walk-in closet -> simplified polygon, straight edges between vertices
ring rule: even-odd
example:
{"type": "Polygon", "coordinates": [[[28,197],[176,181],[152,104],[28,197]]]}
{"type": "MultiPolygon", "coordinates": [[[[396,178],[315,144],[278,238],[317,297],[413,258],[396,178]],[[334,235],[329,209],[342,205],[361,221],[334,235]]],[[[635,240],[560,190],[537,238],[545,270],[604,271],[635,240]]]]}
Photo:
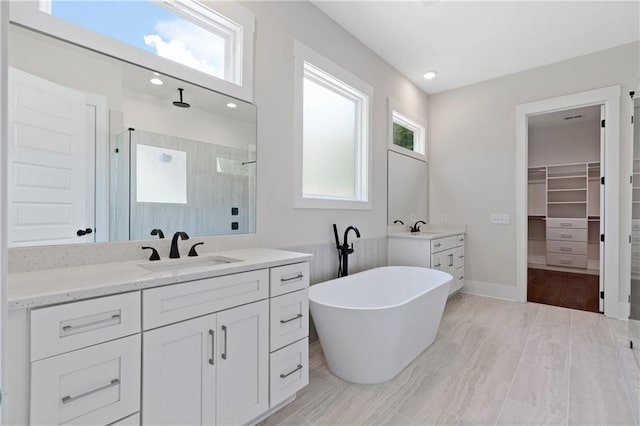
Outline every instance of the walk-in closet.
{"type": "Polygon", "coordinates": [[[602,310],[600,299],[601,217],[601,181],[603,174],[601,168],[601,106],[593,106],[535,116],[529,119],[528,138],[528,279],[527,292],[529,301],[597,312],[602,310]]]}

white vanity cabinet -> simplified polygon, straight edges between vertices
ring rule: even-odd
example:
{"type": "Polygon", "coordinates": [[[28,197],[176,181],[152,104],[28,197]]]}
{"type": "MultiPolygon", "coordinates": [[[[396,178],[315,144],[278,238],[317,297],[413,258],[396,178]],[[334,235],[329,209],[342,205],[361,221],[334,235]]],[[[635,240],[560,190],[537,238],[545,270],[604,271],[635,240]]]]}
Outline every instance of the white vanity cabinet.
{"type": "Polygon", "coordinates": [[[449,291],[450,295],[464,287],[464,251],[465,233],[459,233],[442,233],[441,237],[435,232],[426,235],[405,233],[389,234],[388,246],[389,266],[414,266],[430,268],[440,270],[451,274],[453,278],[449,291]]]}
{"type": "Polygon", "coordinates": [[[143,386],[142,421],[147,425],[165,424],[170,425],[181,424],[214,425],[245,424],[268,409],[268,323],[269,305],[267,300],[250,304],[145,332],[143,339],[143,386]]]}
{"type": "MultiPolygon", "coordinates": [[[[171,425],[237,425],[255,423],[291,401],[297,391],[308,384],[308,302],[309,262],[286,263],[283,258],[278,263],[236,273],[202,278],[90,299],[15,311],[14,337],[20,329],[22,338],[15,338],[12,354],[27,354],[8,361],[21,373],[10,375],[15,389],[24,389],[24,400],[16,399],[9,416],[14,424],[171,425]]],[[[263,250],[264,255],[299,258],[304,255],[263,250]]]]}

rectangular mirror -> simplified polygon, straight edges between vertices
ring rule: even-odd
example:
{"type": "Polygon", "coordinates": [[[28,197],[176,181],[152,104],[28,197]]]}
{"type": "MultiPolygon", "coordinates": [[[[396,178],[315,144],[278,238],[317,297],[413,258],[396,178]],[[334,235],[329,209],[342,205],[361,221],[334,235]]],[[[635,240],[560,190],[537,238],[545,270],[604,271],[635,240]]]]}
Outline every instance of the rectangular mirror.
{"type": "Polygon", "coordinates": [[[407,225],[411,225],[418,220],[427,221],[428,205],[428,182],[427,163],[418,159],[389,150],[388,155],[388,225],[394,225],[394,220],[401,220],[407,225]]]}
{"type": "Polygon", "coordinates": [[[9,247],[150,239],[152,229],[160,229],[168,236],[179,230],[194,236],[205,236],[255,232],[256,152],[256,106],[156,72],[11,24],[9,31],[9,130],[8,225],[9,247]]]}

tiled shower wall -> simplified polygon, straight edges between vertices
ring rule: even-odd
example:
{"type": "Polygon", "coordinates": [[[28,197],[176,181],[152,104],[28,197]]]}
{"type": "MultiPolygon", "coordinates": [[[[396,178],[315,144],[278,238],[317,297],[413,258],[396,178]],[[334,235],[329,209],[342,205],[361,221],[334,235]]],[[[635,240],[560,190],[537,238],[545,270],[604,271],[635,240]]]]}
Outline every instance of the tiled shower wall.
{"type": "MultiPolygon", "coordinates": [[[[314,256],[310,262],[310,281],[312,285],[336,278],[338,271],[338,253],[335,243],[322,243],[316,244],[291,247],[286,248],[287,250],[296,251],[313,254],[314,256]]],[[[387,265],[387,237],[379,237],[375,238],[355,238],[352,240],[354,245],[354,253],[349,256],[349,274],[378,267],[387,265]]],[[[318,339],[312,318],[310,324],[309,337],[310,341],[314,341],[318,339]]]]}

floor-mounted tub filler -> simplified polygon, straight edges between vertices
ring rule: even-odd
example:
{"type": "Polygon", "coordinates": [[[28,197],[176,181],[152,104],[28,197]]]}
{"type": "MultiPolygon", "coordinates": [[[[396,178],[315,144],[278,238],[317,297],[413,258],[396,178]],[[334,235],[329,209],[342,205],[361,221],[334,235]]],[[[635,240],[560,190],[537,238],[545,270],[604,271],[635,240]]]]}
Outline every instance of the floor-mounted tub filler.
{"type": "Polygon", "coordinates": [[[314,285],[309,289],[310,309],[329,368],[338,376],[350,382],[365,384],[381,383],[392,379],[430,345],[435,339],[444,309],[452,276],[443,272],[426,268],[397,266],[377,268],[314,285]]]}

